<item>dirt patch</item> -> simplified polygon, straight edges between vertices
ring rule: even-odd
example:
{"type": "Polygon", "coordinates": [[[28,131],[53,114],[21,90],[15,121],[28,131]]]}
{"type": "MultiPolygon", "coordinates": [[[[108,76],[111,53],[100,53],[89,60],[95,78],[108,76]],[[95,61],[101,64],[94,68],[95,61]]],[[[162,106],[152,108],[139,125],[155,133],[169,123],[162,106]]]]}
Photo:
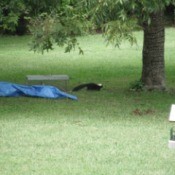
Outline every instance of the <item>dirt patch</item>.
{"type": "Polygon", "coordinates": [[[150,115],[155,114],[155,111],[151,109],[140,109],[136,108],[136,109],[132,111],[132,114],[137,116],[150,115]]]}

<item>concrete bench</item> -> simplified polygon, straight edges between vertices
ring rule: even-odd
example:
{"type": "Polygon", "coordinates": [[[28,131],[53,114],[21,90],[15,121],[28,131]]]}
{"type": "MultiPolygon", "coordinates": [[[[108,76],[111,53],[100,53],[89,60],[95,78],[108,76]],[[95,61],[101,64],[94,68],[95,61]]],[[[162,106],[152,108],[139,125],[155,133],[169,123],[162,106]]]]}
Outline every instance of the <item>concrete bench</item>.
{"type": "Polygon", "coordinates": [[[67,75],[27,75],[26,77],[28,85],[30,83],[28,82],[35,81],[36,81],[40,83],[41,84],[45,84],[45,82],[50,81],[54,81],[54,82],[58,81],[62,81],[64,84],[64,90],[67,90],[68,89],[67,85],[68,87],[69,76],[67,75]]]}

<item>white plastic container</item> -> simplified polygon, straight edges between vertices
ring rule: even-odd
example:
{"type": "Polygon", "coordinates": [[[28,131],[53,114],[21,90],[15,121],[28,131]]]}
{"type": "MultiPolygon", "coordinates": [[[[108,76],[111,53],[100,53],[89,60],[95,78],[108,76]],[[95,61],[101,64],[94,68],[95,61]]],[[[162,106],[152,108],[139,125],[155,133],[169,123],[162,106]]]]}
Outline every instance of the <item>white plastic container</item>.
{"type": "Polygon", "coordinates": [[[175,105],[173,104],[172,103],[171,108],[169,117],[169,121],[173,122],[174,120],[175,122],[175,105]]]}
{"type": "Polygon", "coordinates": [[[173,140],[169,140],[168,145],[169,148],[171,149],[175,149],[175,141],[173,140]]]}

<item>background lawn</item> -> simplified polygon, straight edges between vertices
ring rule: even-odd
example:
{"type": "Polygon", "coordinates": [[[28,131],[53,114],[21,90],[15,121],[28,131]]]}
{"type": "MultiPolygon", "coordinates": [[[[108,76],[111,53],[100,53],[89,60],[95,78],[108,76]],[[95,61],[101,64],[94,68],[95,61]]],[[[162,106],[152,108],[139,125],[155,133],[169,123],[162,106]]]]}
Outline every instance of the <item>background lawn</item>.
{"type": "Polygon", "coordinates": [[[137,32],[138,44],[132,47],[126,42],[122,44],[120,49],[110,46],[106,47],[104,40],[101,35],[87,36],[79,39],[85,55],[78,55],[78,51],[65,54],[63,49],[57,48],[53,51],[43,55],[35,53],[29,51],[28,43],[30,39],[30,36],[20,37],[0,37],[0,80],[26,84],[25,76],[28,74],[68,74],[70,77],[69,90],[80,83],[89,82],[103,83],[104,87],[100,92],[90,92],[83,90],[72,94],[78,95],[78,101],[66,100],[51,100],[47,99],[22,97],[18,98],[0,98],[0,174],[3,175],[175,175],[175,150],[168,149],[169,131],[174,124],[167,122],[171,104],[175,102],[175,65],[175,32],[173,27],[166,30],[166,50],[165,54],[166,62],[166,73],[168,92],[135,92],[129,90],[130,83],[140,78],[141,72],[142,36],[142,32],[137,32]]]}

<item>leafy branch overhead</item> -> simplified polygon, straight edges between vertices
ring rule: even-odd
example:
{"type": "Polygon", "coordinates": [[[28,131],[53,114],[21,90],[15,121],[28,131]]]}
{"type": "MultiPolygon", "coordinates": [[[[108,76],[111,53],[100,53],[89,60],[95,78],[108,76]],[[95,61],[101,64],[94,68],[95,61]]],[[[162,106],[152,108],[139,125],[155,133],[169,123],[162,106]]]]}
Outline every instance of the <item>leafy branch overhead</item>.
{"type": "Polygon", "coordinates": [[[65,46],[65,51],[69,52],[77,46],[78,46],[80,53],[83,53],[77,41],[77,37],[85,33],[98,29],[98,28],[103,31],[103,35],[108,43],[112,43],[116,46],[119,46],[123,40],[128,40],[132,44],[137,43],[133,33],[134,29],[142,28],[145,23],[149,25],[151,21],[150,14],[165,8],[168,4],[174,2],[174,0],[149,0],[151,1],[143,0],[117,0],[113,1],[109,0],[83,0],[79,1],[75,0],[69,0],[59,4],[59,7],[52,9],[52,13],[43,13],[38,17],[31,20],[31,26],[30,28],[33,35],[32,49],[35,51],[41,51],[53,49],[53,42],[60,46],[65,46]]]}
{"type": "Polygon", "coordinates": [[[133,32],[137,29],[141,29],[145,24],[149,25],[151,23],[151,19],[150,15],[158,11],[166,9],[164,8],[175,1],[173,0],[138,0],[117,0],[113,1],[109,0],[88,0],[89,4],[91,4],[90,11],[92,18],[93,22],[98,26],[103,29],[104,35],[105,36],[107,41],[116,45],[117,46],[119,46],[122,40],[124,39],[128,40],[132,44],[136,42],[133,32]]]}
{"type": "Polygon", "coordinates": [[[65,46],[65,52],[69,52],[76,47],[80,48],[79,49],[79,53],[82,54],[83,52],[79,45],[77,41],[77,36],[83,35],[90,27],[90,23],[85,19],[87,18],[85,14],[83,14],[77,9],[72,6],[68,5],[65,6],[57,9],[54,9],[51,14],[47,13],[43,13],[39,15],[39,16],[35,18],[30,20],[30,31],[32,34],[33,38],[31,46],[31,49],[35,51],[39,51],[43,52],[45,50],[51,50],[53,49],[53,45],[55,42],[58,46],[62,47],[65,46]]]}
{"type": "Polygon", "coordinates": [[[42,0],[44,1],[37,0],[33,1],[27,0],[1,0],[0,5],[0,31],[5,30],[15,31],[16,27],[19,25],[20,19],[26,19],[30,21],[29,25],[28,25],[33,37],[31,45],[31,50],[42,52],[45,50],[53,50],[53,44],[56,43],[57,45],[65,47],[65,51],[68,52],[76,47],[78,47],[81,54],[82,52],[77,40],[77,36],[80,36],[87,32],[91,32],[97,29],[101,30],[108,43],[112,43],[117,46],[119,46],[123,39],[129,40],[132,44],[136,42],[133,33],[134,30],[143,26],[143,24],[150,24],[151,22],[150,14],[163,9],[171,3],[175,3],[175,0],[105,0],[42,0]]]}

